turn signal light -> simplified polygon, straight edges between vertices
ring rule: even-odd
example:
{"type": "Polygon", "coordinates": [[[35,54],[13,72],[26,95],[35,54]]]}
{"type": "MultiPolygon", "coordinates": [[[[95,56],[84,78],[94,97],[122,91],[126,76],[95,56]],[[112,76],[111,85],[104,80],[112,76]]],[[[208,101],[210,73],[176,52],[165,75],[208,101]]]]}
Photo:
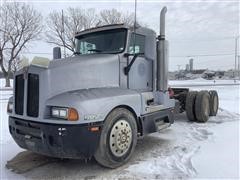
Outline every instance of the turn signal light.
{"type": "Polygon", "coordinates": [[[89,130],[93,132],[99,131],[100,129],[100,127],[90,127],[89,130]]]}
{"type": "Polygon", "coordinates": [[[77,110],[73,108],[69,108],[68,111],[68,120],[71,121],[77,121],[79,118],[77,110]]]}

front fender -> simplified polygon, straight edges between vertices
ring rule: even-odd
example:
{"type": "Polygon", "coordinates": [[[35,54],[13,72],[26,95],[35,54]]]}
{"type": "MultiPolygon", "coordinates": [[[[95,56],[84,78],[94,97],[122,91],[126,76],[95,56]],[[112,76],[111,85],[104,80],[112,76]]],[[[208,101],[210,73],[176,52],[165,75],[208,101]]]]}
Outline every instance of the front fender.
{"type": "Polygon", "coordinates": [[[137,116],[140,116],[141,106],[141,97],[139,93],[133,90],[116,88],[98,88],[94,89],[87,89],[68,92],[61,94],[47,100],[46,104],[48,107],[51,106],[74,107],[78,112],[80,117],[79,121],[74,122],[75,123],[79,124],[95,122],[103,121],[112,109],[118,106],[128,106],[134,111],[137,116]]]}

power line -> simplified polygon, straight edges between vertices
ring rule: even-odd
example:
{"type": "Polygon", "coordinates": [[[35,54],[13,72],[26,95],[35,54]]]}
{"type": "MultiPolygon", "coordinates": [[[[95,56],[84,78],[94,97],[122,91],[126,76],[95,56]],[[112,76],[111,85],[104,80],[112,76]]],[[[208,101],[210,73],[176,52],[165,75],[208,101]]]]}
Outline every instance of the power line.
{"type": "Polygon", "coordinates": [[[202,54],[188,55],[177,55],[176,56],[174,55],[169,57],[195,57],[210,56],[227,56],[236,55],[233,53],[226,53],[224,54],[202,54]]]}
{"type": "Polygon", "coordinates": [[[233,37],[225,37],[213,39],[169,39],[170,42],[178,43],[185,42],[202,42],[217,41],[229,40],[233,40],[237,37],[231,36],[233,37]]]}

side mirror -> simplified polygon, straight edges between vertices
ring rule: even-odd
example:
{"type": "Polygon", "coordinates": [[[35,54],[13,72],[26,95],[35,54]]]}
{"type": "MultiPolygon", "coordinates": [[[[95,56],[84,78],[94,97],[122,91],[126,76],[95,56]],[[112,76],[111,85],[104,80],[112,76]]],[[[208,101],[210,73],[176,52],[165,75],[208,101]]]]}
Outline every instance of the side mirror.
{"type": "Polygon", "coordinates": [[[61,59],[61,48],[59,47],[54,47],[53,50],[53,59],[61,59]]]}

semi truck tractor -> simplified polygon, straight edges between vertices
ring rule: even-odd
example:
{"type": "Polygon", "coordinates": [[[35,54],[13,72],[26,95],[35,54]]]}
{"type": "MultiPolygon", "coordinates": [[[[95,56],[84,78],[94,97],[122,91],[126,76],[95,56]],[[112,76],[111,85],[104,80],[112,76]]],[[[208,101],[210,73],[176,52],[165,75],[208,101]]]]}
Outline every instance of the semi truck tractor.
{"type": "Polygon", "coordinates": [[[17,71],[14,75],[13,96],[8,100],[9,131],[15,141],[20,147],[43,155],[60,158],[87,159],[94,157],[98,163],[106,167],[113,168],[119,167],[128,161],[134,152],[139,137],[143,137],[151,133],[157,132],[170,126],[174,121],[174,114],[186,112],[189,121],[206,122],[210,116],[216,116],[218,108],[218,97],[216,91],[207,91],[193,92],[186,88],[178,88],[172,89],[168,87],[168,42],[165,38],[165,15],[168,8],[164,7],[160,14],[160,34],[158,35],[152,30],[148,28],[137,26],[132,27],[122,24],[109,25],[89,29],[76,33],[75,38],[76,45],[74,54],[70,57],[61,58],[61,51],[59,47],[53,48],[53,59],[47,63],[34,63],[17,71]]]}

